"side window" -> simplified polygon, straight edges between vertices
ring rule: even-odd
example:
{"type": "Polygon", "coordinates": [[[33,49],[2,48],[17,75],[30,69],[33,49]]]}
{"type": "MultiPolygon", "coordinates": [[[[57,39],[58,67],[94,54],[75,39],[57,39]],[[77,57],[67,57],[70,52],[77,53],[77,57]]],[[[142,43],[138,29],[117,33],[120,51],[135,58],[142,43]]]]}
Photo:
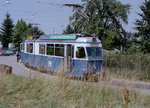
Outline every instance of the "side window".
{"type": "Polygon", "coordinates": [[[32,53],[33,53],[33,44],[31,43],[29,44],[27,44],[27,52],[32,53]]]}
{"type": "Polygon", "coordinates": [[[27,44],[26,49],[27,47],[26,52],[30,52],[29,51],[30,44],[27,44]]]}
{"type": "Polygon", "coordinates": [[[72,46],[72,58],[74,58],[74,46],[72,46]]]}
{"type": "Polygon", "coordinates": [[[71,45],[67,45],[67,56],[71,56],[71,45]]]}
{"type": "Polygon", "coordinates": [[[60,56],[64,57],[64,45],[62,44],[56,44],[55,47],[55,56],[60,56]]]}
{"type": "Polygon", "coordinates": [[[77,47],[76,56],[78,58],[86,58],[84,47],[77,47]]]}
{"type": "Polygon", "coordinates": [[[40,44],[39,47],[39,54],[45,54],[45,44],[40,44]]]}
{"type": "Polygon", "coordinates": [[[30,53],[33,53],[33,44],[30,44],[30,53]]]}
{"type": "Polygon", "coordinates": [[[25,48],[25,44],[23,42],[22,49],[23,51],[25,48]]]}
{"type": "Polygon", "coordinates": [[[45,54],[50,55],[54,55],[54,44],[47,44],[47,53],[45,54]]]}

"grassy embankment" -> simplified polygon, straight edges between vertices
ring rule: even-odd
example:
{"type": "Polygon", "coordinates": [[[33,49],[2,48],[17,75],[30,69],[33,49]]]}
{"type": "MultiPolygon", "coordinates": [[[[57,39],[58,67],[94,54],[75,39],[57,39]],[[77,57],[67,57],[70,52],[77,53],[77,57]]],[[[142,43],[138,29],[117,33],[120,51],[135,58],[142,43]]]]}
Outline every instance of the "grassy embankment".
{"type": "Polygon", "coordinates": [[[150,96],[146,95],[142,95],[131,90],[124,89],[116,90],[113,89],[108,87],[91,83],[83,82],[81,83],[77,81],[75,81],[75,83],[68,81],[64,79],[47,79],[33,78],[33,79],[14,76],[15,75],[10,75],[0,74],[0,108],[8,108],[8,107],[12,108],[16,107],[20,108],[34,108],[32,107],[41,108],[46,108],[44,107],[51,108],[119,108],[149,108],[150,106],[150,96]]]}
{"type": "Polygon", "coordinates": [[[148,55],[139,54],[133,55],[125,55],[117,54],[113,54],[107,53],[109,54],[104,54],[103,61],[103,72],[108,74],[109,75],[117,77],[131,79],[135,80],[139,80],[150,81],[150,55],[146,54],[148,55]]]}

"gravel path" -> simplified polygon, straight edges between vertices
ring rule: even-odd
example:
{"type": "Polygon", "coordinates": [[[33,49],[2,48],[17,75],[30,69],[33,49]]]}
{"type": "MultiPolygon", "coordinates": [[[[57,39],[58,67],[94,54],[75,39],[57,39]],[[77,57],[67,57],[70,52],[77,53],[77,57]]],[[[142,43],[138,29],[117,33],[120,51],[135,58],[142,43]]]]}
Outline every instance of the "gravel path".
{"type": "MultiPolygon", "coordinates": [[[[0,56],[0,64],[5,64],[11,66],[12,66],[13,70],[12,69],[12,74],[19,76],[30,77],[36,76],[40,77],[44,77],[58,79],[58,77],[57,76],[53,76],[46,74],[38,72],[36,72],[32,70],[27,68],[22,64],[19,61],[18,63],[15,55],[11,55],[13,56],[0,56]]],[[[112,78],[109,79],[111,80],[106,81],[108,82],[103,81],[100,83],[93,83],[96,85],[105,85],[110,86],[117,89],[120,88],[118,89],[122,88],[126,88],[133,89],[137,91],[145,94],[149,94],[150,96],[150,82],[134,81],[124,80],[112,78]]],[[[70,81],[74,83],[76,82],[74,81],[70,81]]]]}
{"type": "Polygon", "coordinates": [[[35,71],[25,67],[21,62],[17,62],[17,59],[15,55],[10,55],[12,56],[0,56],[0,64],[5,64],[11,66],[12,66],[12,74],[19,76],[28,77],[32,77],[36,76],[41,77],[56,78],[58,77],[54,76],[53,76],[42,73],[36,71],[35,73],[35,71]]]}

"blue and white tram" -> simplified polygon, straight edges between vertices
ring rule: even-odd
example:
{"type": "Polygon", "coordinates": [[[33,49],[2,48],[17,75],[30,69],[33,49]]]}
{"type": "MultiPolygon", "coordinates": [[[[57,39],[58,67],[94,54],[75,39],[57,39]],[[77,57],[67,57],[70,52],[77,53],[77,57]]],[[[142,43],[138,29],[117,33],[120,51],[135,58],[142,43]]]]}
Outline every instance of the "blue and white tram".
{"type": "Polygon", "coordinates": [[[21,44],[21,58],[24,64],[28,66],[36,68],[41,70],[46,71],[63,74],[68,76],[75,77],[83,77],[89,75],[87,74],[91,74],[95,75],[100,73],[102,68],[102,46],[101,42],[97,37],[93,37],[89,35],[81,34],[69,34],[65,35],[43,35],[36,37],[38,36],[33,37],[31,36],[22,43],[21,44]]]}

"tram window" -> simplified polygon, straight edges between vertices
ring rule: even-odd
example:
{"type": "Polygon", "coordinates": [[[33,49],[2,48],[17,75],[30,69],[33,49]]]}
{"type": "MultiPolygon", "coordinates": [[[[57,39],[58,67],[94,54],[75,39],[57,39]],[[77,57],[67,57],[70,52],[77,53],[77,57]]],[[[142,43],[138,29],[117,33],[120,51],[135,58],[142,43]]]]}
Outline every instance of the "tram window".
{"type": "Polygon", "coordinates": [[[25,44],[23,42],[23,49],[21,50],[24,50],[25,44]]]}
{"type": "Polygon", "coordinates": [[[33,44],[31,43],[32,44],[27,44],[27,52],[32,53],[33,53],[33,44]]]}
{"type": "Polygon", "coordinates": [[[71,56],[71,45],[68,45],[67,48],[67,56],[71,56]]]}
{"type": "Polygon", "coordinates": [[[54,55],[54,44],[47,44],[47,55],[54,55]]]}
{"type": "Polygon", "coordinates": [[[62,56],[63,58],[64,54],[64,45],[62,44],[56,44],[55,47],[55,56],[62,56]]]}
{"type": "Polygon", "coordinates": [[[87,50],[87,54],[89,59],[102,59],[102,48],[100,47],[87,47],[86,50],[87,50]]]}
{"type": "Polygon", "coordinates": [[[29,46],[30,48],[30,44],[27,44],[27,52],[31,52],[30,51],[29,49],[30,49],[29,46]]]}
{"type": "Polygon", "coordinates": [[[77,47],[76,56],[78,58],[85,58],[86,57],[84,47],[77,47]]]}
{"type": "Polygon", "coordinates": [[[39,54],[45,54],[45,45],[44,44],[40,44],[39,47],[39,54]]]}
{"type": "Polygon", "coordinates": [[[74,58],[74,46],[72,46],[72,58],[74,58]]]}

